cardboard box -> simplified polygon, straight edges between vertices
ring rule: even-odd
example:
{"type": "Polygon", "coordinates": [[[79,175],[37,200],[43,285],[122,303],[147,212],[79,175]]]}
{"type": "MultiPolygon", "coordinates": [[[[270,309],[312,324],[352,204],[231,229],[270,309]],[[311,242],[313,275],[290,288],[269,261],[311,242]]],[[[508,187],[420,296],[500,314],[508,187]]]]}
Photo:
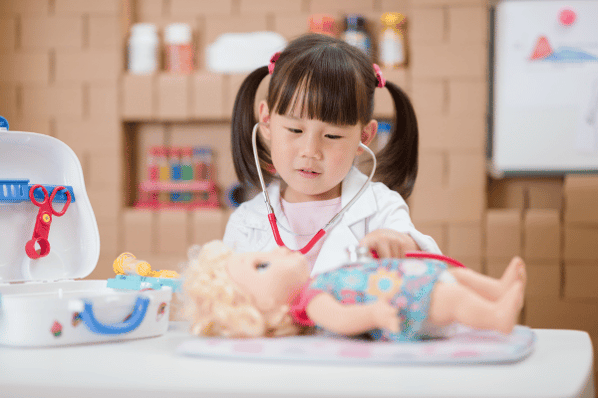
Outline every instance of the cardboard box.
{"type": "MultiPolygon", "coordinates": [[[[447,103],[446,101],[448,88],[446,82],[440,79],[413,79],[411,82],[411,98],[418,120],[420,126],[421,126],[422,121],[433,115],[435,119],[447,111],[447,103]]],[[[429,145],[428,146],[433,147],[433,145],[429,145]]]]}
{"type": "Polygon", "coordinates": [[[517,209],[488,209],[486,215],[486,256],[489,260],[494,259],[509,259],[515,256],[522,256],[522,217],[521,210],[517,209]]]}
{"type": "Polygon", "coordinates": [[[116,151],[96,151],[90,152],[88,159],[88,173],[85,177],[86,181],[86,186],[92,189],[107,189],[121,191],[123,187],[124,173],[121,153],[116,151]]]}
{"type": "Polygon", "coordinates": [[[488,57],[486,56],[488,51],[485,44],[456,45],[450,44],[432,45],[434,44],[420,44],[422,45],[412,46],[410,54],[410,69],[413,78],[464,78],[485,79],[487,74],[488,57]]]}
{"type": "Polygon", "coordinates": [[[0,84],[0,113],[3,117],[7,118],[10,125],[12,119],[17,117],[17,89],[16,85],[8,84],[0,84]]]}
{"type": "Polygon", "coordinates": [[[211,44],[221,35],[225,33],[244,33],[268,30],[267,16],[265,14],[255,13],[250,14],[240,15],[228,15],[224,16],[216,15],[206,18],[205,25],[205,38],[204,42],[206,46],[211,44]]]}
{"type": "MultiPolygon", "coordinates": [[[[446,33],[445,24],[447,20],[445,8],[414,8],[406,15],[408,19],[408,36],[411,44],[415,46],[422,44],[432,44],[437,45],[443,43],[446,39],[446,33]]],[[[403,11],[393,6],[392,9],[403,13],[403,11]]]]}
{"type": "Polygon", "coordinates": [[[88,40],[90,49],[113,49],[120,50],[122,43],[120,34],[121,26],[119,18],[116,16],[107,16],[91,15],[88,22],[89,26],[89,36],[88,40]]]}
{"type": "Polygon", "coordinates": [[[191,213],[191,223],[192,227],[191,240],[191,244],[197,244],[202,245],[212,240],[221,240],[224,235],[224,229],[226,224],[225,217],[225,213],[220,209],[199,209],[201,210],[196,210],[191,213]]]}
{"type": "Polygon", "coordinates": [[[50,82],[50,55],[48,51],[37,50],[35,51],[21,51],[10,54],[10,62],[0,62],[0,83],[15,83],[31,85],[44,86],[50,82]]]}
{"type": "MultiPolygon", "coordinates": [[[[164,15],[165,1],[163,0],[136,0],[134,6],[134,12],[138,21],[151,21],[158,19],[164,15]]],[[[171,0],[170,12],[173,13],[177,9],[177,16],[179,12],[179,5],[182,1],[171,0]]],[[[198,5],[204,5],[205,1],[190,1],[188,0],[183,2],[192,4],[184,4],[186,8],[194,4],[198,5]]],[[[193,12],[190,8],[182,15],[189,15],[189,13],[193,12]]],[[[217,2],[217,4],[227,3],[225,2],[217,2]]]]}
{"type": "Polygon", "coordinates": [[[487,112],[488,98],[488,86],[487,79],[450,79],[448,82],[448,112],[453,115],[466,115],[481,119],[484,127],[480,131],[482,136],[486,139],[485,124],[485,116],[487,112]]]}
{"type": "Polygon", "coordinates": [[[516,208],[522,210],[527,207],[528,199],[528,191],[525,184],[518,179],[491,179],[488,188],[488,205],[490,208],[511,209],[516,208]]]}
{"type": "Polygon", "coordinates": [[[523,256],[526,261],[539,260],[559,261],[561,257],[561,230],[560,213],[558,210],[546,209],[531,209],[524,212],[524,223],[523,242],[524,247],[523,256]]]}
{"type": "Polygon", "coordinates": [[[24,86],[22,92],[22,115],[25,117],[31,117],[50,116],[55,118],[66,117],[72,117],[81,118],[83,115],[83,87],[79,84],[62,84],[51,87],[39,86],[24,86]]]}
{"type": "Polygon", "coordinates": [[[443,253],[447,253],[447,248],[450,237],[447,233],[447,225],[443,223],[424,223],[416,225],[418,231],[433,238],[443,253]]]}
{"type": "MultiPolygon", "coordinates": [[[[564,297],[567,299],[587,299],[598,300],[598,262],[595,261],[587,263],[581,263],[565,262],[565,284],[564,297]]],[[[598,329],[598,322],[596,326],[598,329]]]]}
{"type": "Polygon", "coordinates": [[[526,299],[526,324],[531,327],[536,328],[544,328],[565,329],[584,330],[590,332],[595,333],[597,328],[596,321],[598,318],[598,302],[594,301],[581,301],[565,300],[553,298],[541,297],[543,298],[530,298],[526,299]]]}
{"type": "Polygon", "coordinates": [[[125,74],[122,78],[122,116],[125,120],[150,119],[155,117],[157,110],[157,84],[153,75],[141,75],[125,74]]]}
{"type": "Polygon", "coordinates": [[[545,262],[526,262],[527,281],[526,290],[526,298],[537,298],[541,297],[546,298],[559,298],[561,293],[562,278],[561,273],[561,267],[558,261],[549,261],[545,262]]]}
{"type": "Polygon", "coordinates": [[[480,6],[468,7],[448,7],[448,13],[449,39],[452,44],[485,44],[488,42],[489,26],[488,6],[484,3],[479,2],[480,6]]]}
{"type": "Polygon", "coordinates": [[[528,207],[534,209],[555,209],[561,211],[563,204],[563,182],[561,178],[537,178],[526,183],[528,194],[528,207]]]}
{"type": "Polygon", "coordinates": [[[277,12],[286,12],[299,13],[303,11],[303,5],[301,1],[291,1],[269,0],[240,0],[240,9],[239,11],[241,15],[251,14],[256,12],[265,14],[277,12]]]}
{"type": "Polygon", "coordinates": [[[176,210],[162,210],[157,213],[157,224],[156,228],[157,244],[156,246],[158,254],[180,255],[186,253],[190,243],[188,231],[188,212],[176,210]]]}
{"type": "Polygon", "coordinates": [[[121,250],[130,252],[134,254],[139,258],[144,258],[154,250],[156,239],[156,216],[154,212],[147,210],[142,210],[130,208],[126,208],[123,212],[123,231],[122,235],[123,239],[123,245],[121,250]]]}
{"type": "Polygon", "coordinates": [[[471,5],[485,5],[488,3],[487,0],[417,0],[417,7],[438,6],[450,6],[471,5]]]}
{"type": "Polygon", "coordinates": [[[333,0],[319,0],[317,1],[308,3],[309,5],[309,13],[330,13],[334,14],[337,13],[343,15],[349,13],[364,13],[376,10],[375,9],[374,0],[347,0],[340,2],[333,0]]]}
{"type": "Polygon", "coordinates": [[[98,120],[102,118],[120,118],[119,109],[119,91],[121,88],[115,83],[111,84],[95,83],[88,84],[88,102],[89,106],[88,110],[90,119],[98,120]]]}
{"type": "Polygon", "coordinates": [[[280,33],[288,42],[308,32],[308,19],[311,14],[299,12],[293,13],[274,13],[274,31],[280,33]]]}
{"type": "Polygon", "coordinates": [[[55,136],[55,124],[50,116],[32,117],[17,117],[11,118],[10,115],[2,114],[2,116],[7,117],[10,126],[10,130],[32,132],[53,136],[55,136]]]}
{"type": "MultiPolygon", "coordinates": [[[[68,145],[76,152],[108,151],[117,155],[121,154],[122,146],[122,126],[119,120],[115,118],[111,118],[85,119],[69,117],[59,117],[55,119],[55,137],[63,141],[68,145]]],[[[81,163],[85,162],[81,159],[81,163]]]]}
{"type": "Polygon", "coordinates": [[[83,19],[79,16],[29,16],[21,18],[20,40],[21,48],[26,49],[51,49],[49,48],[62,49],[81,50],[83,46],[83,19]]]}
{"type": "Polygon", "coordinates": [[[574,261],[598,261],[598,226],[574,226],[566,224],[564,230],[564,256],[565,262],[574,261]]]}
{"type": "Polygon", "coordinates": [[[87,14],[92,15],[119,15],[121,0],[84,1],[78,0],[54,0],[54,11],[56,15],[70,15],[74,14],[79,15],[87,14]]]}
{"type": "Polygon", "coordinates": [[[233,0],[214,1],[212,0],[170,0],[170,15],[174,17],[194,15],[192,16],[231,15],[233,12],[233,0]]]}
{"type": "Polygon", "coordinates": [[[426,114],[418,116],[418,122],[421,132],[420,137],[421,147],[425,149],[448,150],[462,150],[483,153],[486,145],[486,130],[484,114],[460,114],[430,115],[426,117],[426,114]]]}
{"type": "Polygon", "coordinates": [[[566,224],[577,223],[586,223],[598,224],[598,191],[598,176],[594,175],[566,175],[564,183],[565,209],[564,214],[566,224]]]}
{"type": "Polygon", "coordinates": [[[222,74],[212,73],[204,71],[193,74],[191,78],[192,92],[191,98],[192,98],[191,110],[192,116],[203,120],[220,119],[230,117],[230,114],[224,112],[224,88],[224,79],[222,74]]]}
{"type": "Polygon", "coordinates": [[[97,222],[112,223],[117,223],[120,217],[120,213],[123,207],[123,201],[122,194],[120,190],[102,188],[100,189],[93,189],[87,186],[87,191],[97,222]]]}
{"type": "Polygon", "coordinates": [[[98,82],[113,83],[120,77],[122,61],[122,52],[118,49],[111,49],[109,50],[89,50],[85,51],[57,50],[55,53],[55,78],[57,82],[98,82]]]}
{"type": "Polygon", "coordinates": [[[12,52],[16,50],[17,23],[15,17],[8,17],[4,14],[0,21],[0,36],[3,40],[0,40],[0,50],[5,51],[12,52]]]}
{"type": "Polygon", "coordinates": [[[4,1],[0,2],[0,15],[7,16],[14,16],[15,14],[26,15],[48,15],[49,11],[49,2],[41,2],[38,0],[19,0],[17,1],[4,1]]]}
{"type": "Polygon", "coordinates": [[[100,256],[116,259],[116,257],[120,254],[122,249],[120,248],[121,238],[120,234],[121,232],[118,221],[98,221],[98,228],[100,236],[100,256]]]}
{"type": "Polygon", "coordinates": [[[481,259],[483,253],[482,249],[483,243],[483,222],[470,222],[468,223],[452,223],[448,224],[448,235],[447,239],[448,243],[446,253],[447,255],[456,259],[466,258],[481,259]]]}
{"type": "Polygon", "coordinates": [[[164,119],[185,120],[190,116],[190,80],[188,76],[162,73],[158,76],[157,83],[157,116],[164,119]]]}

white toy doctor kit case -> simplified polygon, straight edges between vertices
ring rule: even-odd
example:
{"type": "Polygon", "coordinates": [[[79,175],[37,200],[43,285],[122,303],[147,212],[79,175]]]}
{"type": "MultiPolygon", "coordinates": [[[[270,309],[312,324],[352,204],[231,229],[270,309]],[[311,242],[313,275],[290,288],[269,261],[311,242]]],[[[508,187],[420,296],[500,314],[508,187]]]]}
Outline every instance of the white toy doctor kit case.
{"type": "Polygon", "coordinates": [[[135,291],[108,288],[105,280],[73,280],[89,275],[98,262],[100,246],[99,235],[95,217],[86,192],[81,165],[75,154],[66,144],[52,137],[28,132],[0,130],[0,344],[14,346],[49,346],[107,341],[155,336],[165,333],[168,327],[169,310],[172,293],[171,287],[163,287],[157,290],[135,291]]]}

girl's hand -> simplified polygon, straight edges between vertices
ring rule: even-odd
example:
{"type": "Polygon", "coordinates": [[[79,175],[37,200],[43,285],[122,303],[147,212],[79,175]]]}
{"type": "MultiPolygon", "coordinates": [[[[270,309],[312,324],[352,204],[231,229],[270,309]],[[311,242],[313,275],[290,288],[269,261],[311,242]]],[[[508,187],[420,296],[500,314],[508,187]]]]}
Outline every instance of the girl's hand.
{"type": "Polygon", "coordinates": [[[400,258],[404,257],[406,252],[419,250],[419,247],[410,235],[389,229],[378,229],[367,234],[360,242],[360,246],[368,247],[370,251],[375,250],[379,258],[400,258]]]}
{"type": "Polygon", "coordinates": [[[400,320],[397,308],[392,307],[387,301],[383,300],[379,300],[371,306],[375,326],[377,327],[394,333],[400,333],[400,320]]]}

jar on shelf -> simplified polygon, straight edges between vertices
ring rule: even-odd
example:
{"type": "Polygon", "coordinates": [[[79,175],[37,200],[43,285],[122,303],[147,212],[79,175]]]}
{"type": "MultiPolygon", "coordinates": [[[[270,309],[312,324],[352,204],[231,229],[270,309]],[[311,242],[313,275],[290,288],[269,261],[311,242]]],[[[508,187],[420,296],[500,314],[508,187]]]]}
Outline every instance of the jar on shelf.
{"type": "Polygon", "coordinates": [[[379,42],[380,61],[383,67],[388,68],[397,68],[405,65],[406,61],[405,44],[405,16],[397,12],[388,12],[381,15],[382,29],[379,42]]]}
{"type": "Polygon", "coordinates": [[[335,21],[335,17],[329,14],[314,14],[309,17],[308,24],[309,32],[323,34],[335,37],[336,36],[335,21]]]}
{"type": "Polygon", "coordinates": [[[341,36],[342,40],[362,50],[366,54],[370,57],[371,51],[371,41],[368,33],[365,27],[365,18],[358,14],[348,14],[345,19],[345,30],[341,36]]]}
{"type": "Polygon", "coordinates": [[[158,49],[159,41],[157,33],[157,29],[155,25],[150,23],[136,23],[131,28],[131,33],[128,42],[128,71],[133,74],[151,74],[156,72],[158,68],[158,49]]]}
{"type": "Polygon", "coordinates": [[[151,146],[148,151],[147,162],[147,172],[149,181],[159,181],[159,168],[158,161],[159,151],[159,147],[155,146],[151,146]]]}
{"type": "Polygon", "coordinates": [[[194,68],[193,62],[192,31],[190,25],[185,23],[174,23],[166,26],[164,36],[166,60],[166,71],[174,73],[184,74],[188,74],[192,73],[194,68]]]}
{"type": "Polygon", "coordinates": [[[376,134],[377,140],[377,152],[381,151],[385,147],[389,140],[392,129],[391,123],[387,122],[378,122],[378,129],[376,134]]]}

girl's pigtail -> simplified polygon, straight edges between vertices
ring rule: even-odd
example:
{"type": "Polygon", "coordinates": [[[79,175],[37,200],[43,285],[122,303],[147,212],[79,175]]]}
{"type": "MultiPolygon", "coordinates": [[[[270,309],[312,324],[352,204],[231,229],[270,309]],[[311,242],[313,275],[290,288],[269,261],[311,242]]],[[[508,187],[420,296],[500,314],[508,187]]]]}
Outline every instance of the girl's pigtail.
{"type": "MultiPolygon", "coordinates": [[[[256,94],[259,86],[262,81],[268,74],[268,67],[264,66],[257,69],[247,76],[243,82],[237,94],[233,110],[232,119],[231,146],[235,172],[239,181],[248,189],[248,186],[259,187],[260,185],[253,155],[251,134],[253,127],[257,122],[254,112],[256,94]]],[[[269,154],[258,135],[257,145],[259,158],[267,163],[271,163],[269,154]]],[[[264,176],[267,184],[270,178],[270,174],[264,171],[264,176]]]]}
{"type": "Polygon", "coordinates": [[[400,193],[404,199],[408,198],[412,192],[418,171],[418,129],[416,117],[412,104],[405,92],[394,83],[386,81],[386,87],[392,96],[395,106],[395,120],[389,141],[377,156],[378,160],[376,175],[378,180],[383,182],[390,188],[400,193]]]}

